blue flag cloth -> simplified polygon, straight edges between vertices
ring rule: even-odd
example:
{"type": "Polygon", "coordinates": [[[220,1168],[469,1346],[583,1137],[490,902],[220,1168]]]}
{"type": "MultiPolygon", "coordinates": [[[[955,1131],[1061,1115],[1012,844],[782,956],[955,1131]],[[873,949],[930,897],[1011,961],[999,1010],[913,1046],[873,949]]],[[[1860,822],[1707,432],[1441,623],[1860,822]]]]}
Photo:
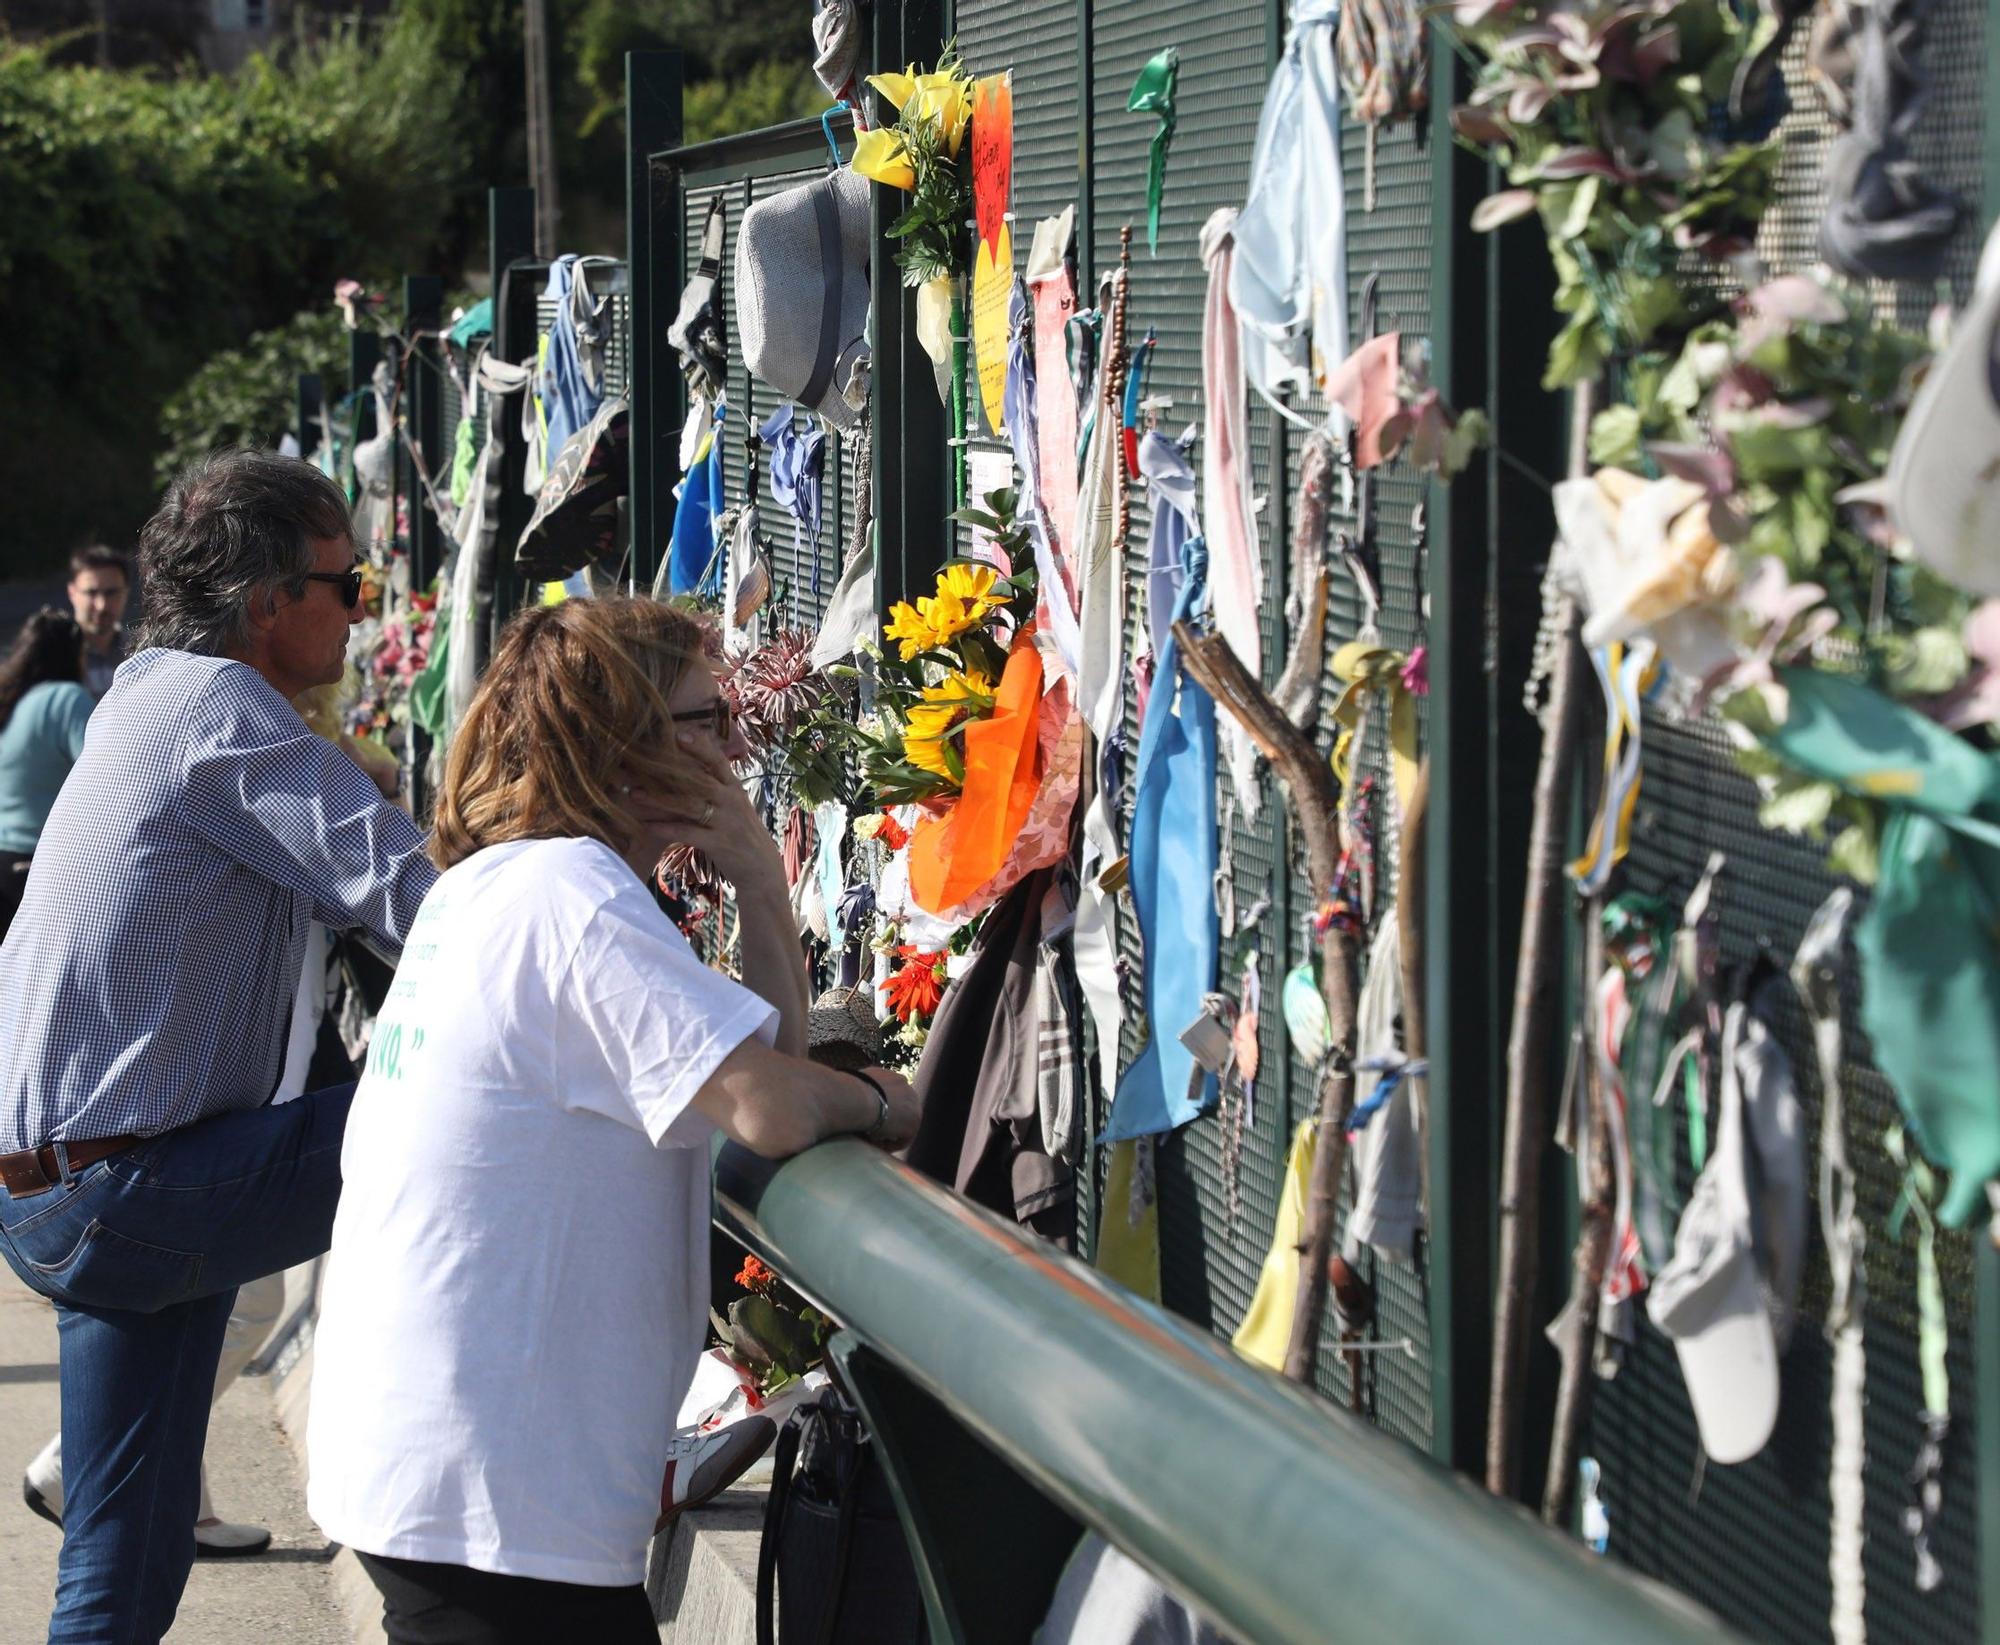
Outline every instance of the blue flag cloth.
{"type": "MultiPolygon", "coordinates": [[[[1216,719],[1214,701],[1182,668],[1170,629],[1158,654],[1152,701],[1141,734],[1130,839],[1130,889],[1144,947],[1143,1012],[1150,1034],[1145,1048],[1120,1080],[1102,1141],[1111,1142],[1173,1130],[1213,1106],[1219,1093],[1214,1075],[1200,1073],[1179,1036],[1201,1015],[1203,996],[1215,988],[1220,941],[1213,889],[1218,860],[1216,719]]],[[[1174,618],[1190,618],[1206,599],[1206,547],[1201,536],[1189,536],[1182,543],[1182,579],[1174,618]]]]}
{"type": "Polygon", "coordinates": [[[714,515],[726,504],[722,459],[722,429],[727,413],[726,402],[717,405],[704,456],[700,453],[678,489],[678,501],[671,538],[669,569],[669,593],[676,595],[694,594],[717,559],[713,525],[714,515]]]}

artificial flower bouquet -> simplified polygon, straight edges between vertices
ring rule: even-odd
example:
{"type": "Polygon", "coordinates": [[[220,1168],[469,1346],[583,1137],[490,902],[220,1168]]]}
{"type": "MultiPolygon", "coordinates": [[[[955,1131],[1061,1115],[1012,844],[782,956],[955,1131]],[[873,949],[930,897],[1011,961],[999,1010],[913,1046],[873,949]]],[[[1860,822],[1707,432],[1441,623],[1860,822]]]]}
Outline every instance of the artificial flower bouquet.
{"type": "Polygon", "coordinates": [[[951,807],[966,781],[965,737],[969,728],[993,715],[1011,648],[1022,643],[1036,605],[1037,579],[1023,536],[1013,529],[1014,494],[1002,490],[988,495],[988,510],[966,510],[959,518],[994,533],[1003,554],[1014,547],[1004,566],[972,560],[950,560],[936,574],[932,593],[892,605],[877,663],[876,731],[860,731],[863,778],[878,807],[915,803],[936,815],[951,807]]]}

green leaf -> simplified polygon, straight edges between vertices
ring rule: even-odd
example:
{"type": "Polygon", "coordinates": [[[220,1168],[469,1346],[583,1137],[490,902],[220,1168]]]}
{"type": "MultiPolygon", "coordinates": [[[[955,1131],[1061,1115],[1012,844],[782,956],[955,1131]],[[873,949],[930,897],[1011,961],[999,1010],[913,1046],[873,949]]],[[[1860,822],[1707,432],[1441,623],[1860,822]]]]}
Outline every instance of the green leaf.
{"type": "Polygon", "coordinates": [[[1449,479],[1462,472],[1478,450],[1490,443],[1490,425],[1484,412],[1476,407],[1460,413],[1445,438],[1440,466],[1441,477],[1449,479]]]}
{"type": "Polygon", "coordinates": [[[1888,686],[1896,696],[1930,696],[1942,694],[1960,683],[1971,663],[1960,635],[1956,629],[1932,627],[1905,634],[1884,635],[1882,645],[1888,686]]]}
{"type": "Polygon", "coordinates": [[[1841,796],[1841,790],[1832,782],[1795,777],[1780,780],[1777,791],[1763,801],[1759,808],[1759,822],[1763,827],[1777,831],[1816,836],[1823,827],[1841,796]]]}
{"type": "Polygon", "coordinates": [[[1594,466],[1637,468],[1641,457],[1642,420],[1637,406],[1610,406],[1592,418],[1589,433],[1589,457],[1594,466]]]}
{"type": "Polygon", "coordinates": [[[1596,376],[1610,355],[1608,342],[1594,312],[1580,312],[1563,327],[1551,344],[1541,387],[1550,390],[1571,386],[1596,376]]]}
{"type": "Polygon", "coordinates": [[[1827,431],[1823,425],[1792,427],[1742,414],[1732,414],[1719,420],[1725,443],[1744,481],[1777,480],[1814,470],[1829,470],[1835,462],[1827,431]]]}
{"type": "Polygon", "coordinates": [[[1839,812],[1847,819],[1847,825],[1834,835],[1827,848],[1826,865],[1831,873],[1849,878],[1864,886],[1874,886],[1879,878],[1880,856],[1879,824],[1875,812],[1864,804],[1849,798],[1839,812]]]}
{"type": "Polygon", "coordinates": [[[794,1377],[809,1369],[818,1351],[811,1328],[796,1315],[760,1295],[750,1295],[733,1302],[728,1311],[731,1344],[742,1362],[755,1368],[767,1368],[794,1377]]]}

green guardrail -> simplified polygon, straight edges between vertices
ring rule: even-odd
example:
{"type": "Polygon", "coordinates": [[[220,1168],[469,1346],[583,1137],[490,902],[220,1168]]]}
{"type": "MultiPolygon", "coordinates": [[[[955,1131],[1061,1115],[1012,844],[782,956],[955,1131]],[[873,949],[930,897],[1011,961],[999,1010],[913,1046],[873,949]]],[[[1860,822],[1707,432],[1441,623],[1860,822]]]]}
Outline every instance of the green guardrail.
{"type": "Polygon", "coordinates": [[[1088,1267],[857,1141],[841,1139],[777,1166],[731,1144],[716,1156],[717,1220],[843,1326],[829,1352],[875,1433],[918,1568],[934,1645],[1026,1645],[1083,1525],[1101,1532],[1242,1645],[1303,1645],[1307,1642],[1576,1645],[1712,1645],[1738,1638],[1704,1608],[1605,1561],[1342,1410],[1237,1358],[1223,1343],[1109,1282],[1088,1267]]]}

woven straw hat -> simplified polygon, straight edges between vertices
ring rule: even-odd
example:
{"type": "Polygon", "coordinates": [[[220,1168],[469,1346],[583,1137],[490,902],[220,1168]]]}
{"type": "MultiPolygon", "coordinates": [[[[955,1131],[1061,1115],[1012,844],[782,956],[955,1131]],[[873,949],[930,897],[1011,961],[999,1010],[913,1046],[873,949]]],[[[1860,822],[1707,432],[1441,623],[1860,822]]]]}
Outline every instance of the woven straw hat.
{"type": "Polygon", "coordinates": [[[878,1065],[882,1059],[882,1028],[873,1006],[872,989],[865,987],[835,987],[824,992],[810,1007],[807,1021],[808,1057],[828,1066],[850,1069],[878,1065]]]}
{"type": "Polygon", "coordinates": [[[736,317],[745,363],[756,377],[844,430],[856,426],[867,391],[870,226],[868,181],[843,167],[815,181],[752,205],[741,220],[735,256],[736,317]]]}

